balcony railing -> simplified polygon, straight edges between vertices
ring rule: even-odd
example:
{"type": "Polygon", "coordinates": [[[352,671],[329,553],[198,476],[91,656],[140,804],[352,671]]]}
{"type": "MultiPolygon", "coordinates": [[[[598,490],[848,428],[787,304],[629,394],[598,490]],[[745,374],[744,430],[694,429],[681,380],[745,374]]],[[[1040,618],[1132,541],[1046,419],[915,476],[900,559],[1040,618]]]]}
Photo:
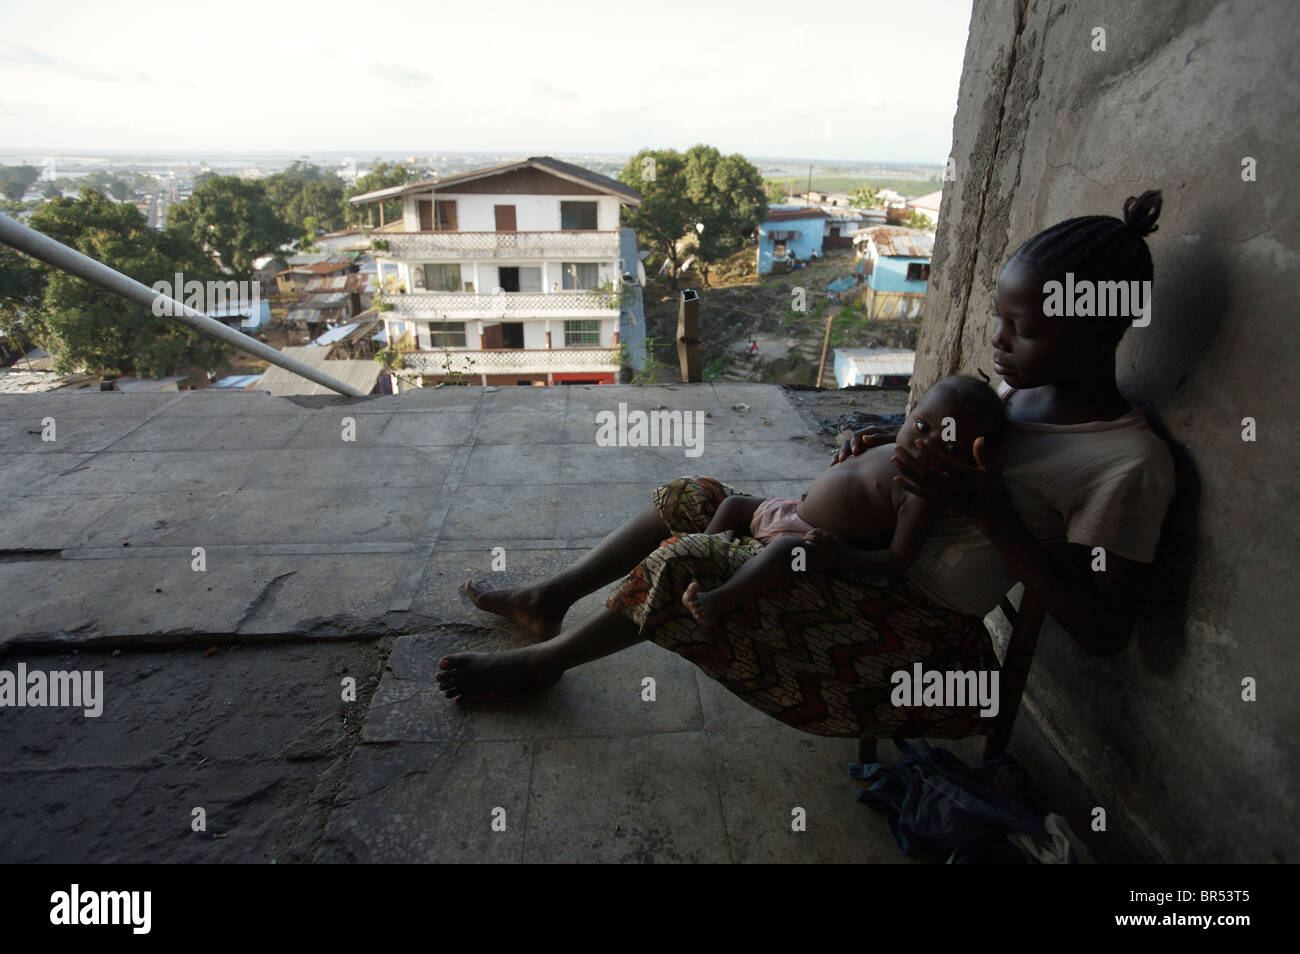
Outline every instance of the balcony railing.
{"type": "Polygon", "coordinates": [[[618,231],[532,231],[528,232],[426,232],[388,233],[381,236],[388,244],[388,256],[404,260],[425,260],[450,257],[457,259],[558,257],[568,255],[595,258],[616,259],[620,250],[620,240],[618,231]]]}
{"type": "Polygon", "coordinates": [[[390,315],[397,318],[431,318],[546,315],[577,317],[606,317],[619,313],[618,297],[615,293],[592,291],[566,291],[549,293],[510,293],[488,294],[438,292],[390,295],[385,300],[395,306],[390,315]]]}
{"type": "Polygon", "coordinates": [[[502,349],[462,351],[424,351],[412,352],[405,355],[405,369],[423,374],[489,374],[505,372],[523,372],[544,373],[548,372],[617,371],[620,364],[620,348],[557,348],[553,349],[502,349]]]}

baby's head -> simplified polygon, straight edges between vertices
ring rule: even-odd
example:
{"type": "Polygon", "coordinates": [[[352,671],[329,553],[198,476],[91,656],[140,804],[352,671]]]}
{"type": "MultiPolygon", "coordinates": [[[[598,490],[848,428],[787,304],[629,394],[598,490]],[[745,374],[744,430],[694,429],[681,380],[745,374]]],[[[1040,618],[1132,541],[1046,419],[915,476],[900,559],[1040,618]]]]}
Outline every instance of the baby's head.
{"type": "Polygon", "coordinates": [[[1002,402],[992,388],[980,379],[967,375],[954,375],[939,381],[924,394],[903,425],[897,440],[910,442],[922,437],[937,439],[943,451],[965,464],[975,463],[972,448],[976,438],[984,437],[983,451],[989,453],[1002,441],[1006,425],[1005,411],[1002,402]]]}

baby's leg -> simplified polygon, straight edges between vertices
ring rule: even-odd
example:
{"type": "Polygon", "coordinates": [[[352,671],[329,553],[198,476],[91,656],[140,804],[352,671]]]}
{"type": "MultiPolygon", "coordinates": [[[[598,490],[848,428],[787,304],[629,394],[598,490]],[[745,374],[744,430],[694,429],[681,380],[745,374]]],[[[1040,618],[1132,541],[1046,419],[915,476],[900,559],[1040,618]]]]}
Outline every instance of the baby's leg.
{"type": "Polygon", "coordinates": [[[775,538],[760,552],[745,562],[737,572],[722,586],[712,591],[701,592],[698,583],[692,582],[683,594],[683,603],[698,622],[707,627],[712,625],[720,616],[740,603],[753,599],[775,588],[788,579],[791,571],[792,550],[804,542],[800,536],[782,535],[775,538]]]}
{"type": "Polygon", "coordinates": [[[748,535],[754,513],[758,507],[766,498],[753,497],[741,495],[732,495],[724,499],[719,505],[706,530],[711,535],[731,530],[740,535],[748,535]]]}

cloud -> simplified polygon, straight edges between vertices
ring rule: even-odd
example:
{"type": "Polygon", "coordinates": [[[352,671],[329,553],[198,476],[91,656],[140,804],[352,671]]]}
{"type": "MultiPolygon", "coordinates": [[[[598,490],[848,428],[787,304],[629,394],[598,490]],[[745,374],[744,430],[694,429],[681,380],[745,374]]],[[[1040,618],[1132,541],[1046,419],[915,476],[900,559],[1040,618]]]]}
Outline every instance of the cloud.
{"type": "Polygon", "coordinates": [[[530,82],[531,89],[551,100],[575,101],[579,99],[578,94],[555,86],[547,80],[541,77],[533,77],[530,82]]]}
{"type": "Polygon", "coordinates": [[[155,80],[147,74],[138,70],[130,70],[117,74],[108,72],[66,59],[53,57],[35,48],[26,45],[11,48],[5,57],[12,63],[17,63],[51,70],[63,76],[89,80],[96,82],[154,84],[155,80]]]}
{"type": "Polygon", "coordinates": [[[373,75],[388,82],[403,84],[432,84],[436,83],[436,77],[431,73],[399,63],[372,63],[369,68],[369,72],[373,75]]]}

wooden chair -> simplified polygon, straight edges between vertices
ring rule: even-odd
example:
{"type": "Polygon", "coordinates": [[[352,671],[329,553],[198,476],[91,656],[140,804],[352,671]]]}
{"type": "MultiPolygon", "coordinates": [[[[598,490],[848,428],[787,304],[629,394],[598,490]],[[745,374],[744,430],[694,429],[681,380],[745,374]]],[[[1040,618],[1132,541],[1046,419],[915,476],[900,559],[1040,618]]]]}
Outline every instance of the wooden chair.
{"type": "MultiPolygon", "coordinates": [[[[1028,676],[1033,656],[1046,613],[1044,606],[1034,593],[1025,588],[1018,608],[1013,606],[1008,596],[1004,595],[999,606],[1012,628],[1002,664],[999,683],[1000,709],[994,720],[993,731],[986,736],[981,759],[986,761],[1004,752],[1007,748],[1028,676]]],[[[877,761],[877,738],[863,738],[858,741],[857,762],[864,764],[877,761]]]]}

